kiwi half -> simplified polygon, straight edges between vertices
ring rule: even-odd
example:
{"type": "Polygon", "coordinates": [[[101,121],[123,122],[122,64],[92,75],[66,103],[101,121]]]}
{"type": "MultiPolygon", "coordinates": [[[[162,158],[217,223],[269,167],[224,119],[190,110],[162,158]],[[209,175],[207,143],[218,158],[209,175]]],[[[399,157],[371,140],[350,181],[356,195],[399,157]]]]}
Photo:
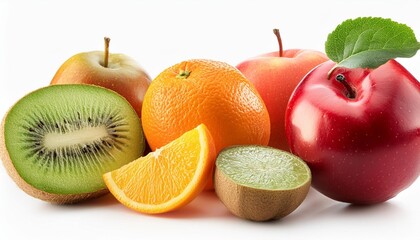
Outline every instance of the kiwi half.
{"type": "Polygon", "coordinates": [[[8,112],[2,122],[0,133],[0,155],[9,175],[23,191],[32,196],[52,203],[72,203],[100,196],[108,192],[102,178],[103,174],[118,168],[141,156],[145,147],[145,142],[139,118],[129,103],[120,95],[110,90],[100,87],[89,85],[71,84],[73,85],[53,85],[39,89],[21,98],[8,112]]]}
{"type": "Polygon", "coordinates": [[[216,160],[216,168],[214,176],[215,191],[218,196],[225,206],[235,215],[239,217],[255,221],[264,221],[282,218],[293,212],[304,200],[309,190],[311,182],[311,173],[309,168],[305,162],[290,153],[269,147],[252,145],[234,146],[226,148],[220,152],[216,160]]]}

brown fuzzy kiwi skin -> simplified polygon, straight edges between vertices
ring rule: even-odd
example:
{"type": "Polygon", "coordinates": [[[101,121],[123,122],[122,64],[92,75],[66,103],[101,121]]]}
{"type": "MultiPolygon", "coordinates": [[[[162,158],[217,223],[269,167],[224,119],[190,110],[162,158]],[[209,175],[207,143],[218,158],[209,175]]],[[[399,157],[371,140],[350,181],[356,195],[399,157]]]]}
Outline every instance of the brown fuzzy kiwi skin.
{"type": "Polygon", "coordinates": [[[71,204],[76,203],[90,199],[96,198],[106,194],[109,192],[106,188],[92,193],[72,194],[59,194],[49,193],[38,189],[27,183],[19,174],[16,170],[9,156],[5,142],[5,124],[8,112],[4,115],[0,128],[0,156],[2,160],[4,166],[8,174],[18,186],[20,188],[29,195],[38,199],[52,203],[57,204],[71,204]]]}
{"type": "Polygon", "coordinates": [[[254,221],[266,221],[280,219],[292,213],[303,201],[306,197],[310,187],[311,181],[306,182],[305,184],[290,190],[266,190],[253,188],[241,185],[234,182],[216,167],[214,175],[215,192],[224,205],[235,215],[242,218],[254,221]]]}

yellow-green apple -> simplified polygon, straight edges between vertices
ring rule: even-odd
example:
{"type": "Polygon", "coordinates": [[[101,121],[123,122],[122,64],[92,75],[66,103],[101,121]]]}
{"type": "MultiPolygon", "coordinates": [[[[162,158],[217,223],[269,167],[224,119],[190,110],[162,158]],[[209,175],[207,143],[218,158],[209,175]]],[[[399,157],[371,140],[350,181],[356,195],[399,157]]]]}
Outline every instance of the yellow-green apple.
{"type": "Polygon", "coordinates": [[[288,101],[292,93],[298,84],[308,72],[318,65],[328,60],[325,54],[318,51],[302,49],[295,49],[283,50],[282,43],[278,29],[273,29],[279,44],[279,51],[272,52],[251,58],[237,65],[237,67],[255,86],[265,103],[270,115],[271,127],[271,135],[269,145],[284,150],[289,151],[289,147],[287,141],[285,131],[285,113],[288,101]]]}
{"type": "Polygon", "coordinates": [[[51,84],[91,84],[101,86],[115,91],[126,98],[129,103],[133,106],[139,117],[141,116],[141,111],[144,95],[151,82],[151,78],[137,62],[125,54],[109,53],[109,43],[110,39],[105,37],[105,51],[95,51],[79,53],[71,57],[62,64],[51,81],[51,84]]]}

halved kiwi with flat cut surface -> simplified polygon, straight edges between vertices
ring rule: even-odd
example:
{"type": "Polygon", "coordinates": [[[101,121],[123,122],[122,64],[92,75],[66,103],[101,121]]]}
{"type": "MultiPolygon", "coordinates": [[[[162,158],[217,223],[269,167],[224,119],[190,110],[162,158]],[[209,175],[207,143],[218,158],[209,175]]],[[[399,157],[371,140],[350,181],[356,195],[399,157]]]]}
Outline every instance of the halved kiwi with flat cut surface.
{"type": "Polygon", "coordinates": [[[246,145],[244,146],[234,146],[226,148],[220,152],[216,160],[216,168],[214,178],[215,190],[220,199],[231,212],[239,217],[255,221],[264,221],[282,218],[293,212],[304,200],[309,190],[311,182],[311,173],[309,168],[306,163],[293,154],[273,148],[269,147],[253,145],[246,145]]]}
{"type": "Polygon", "coordinates": [[[71,84],[73,85],[53,85],[39,89],[23,97],[9,110],[3,120],[0,135],[0,151],[3,162],[9,174],[17,184],[21,188],[27,193],[37,198],[54,203],[71,203],[99,196],[107,192],[106,187],[102,179],[103,174],[118,168],[141,156],[145,147],[145,142],[139,118],[129,103],[120,95],[110,90],[100,87],[89,85],[71,84]]]}

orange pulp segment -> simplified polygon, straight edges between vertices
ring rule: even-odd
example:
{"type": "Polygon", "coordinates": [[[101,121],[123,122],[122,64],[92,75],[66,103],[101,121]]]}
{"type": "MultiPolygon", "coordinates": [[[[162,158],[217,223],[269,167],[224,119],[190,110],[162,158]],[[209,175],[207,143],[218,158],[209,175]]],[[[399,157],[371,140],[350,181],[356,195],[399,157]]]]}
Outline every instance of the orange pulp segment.
{"type": "Polygon", "coordinates": [[[184,206],[194,199],[204,188],[207,182],[211,177],[216,155],[214,143],[210,133],[205,125],[202,124],[197,127],[185,133],[181,136],[168,144],[116,170],[104,174],[103,178],[110,192],[124,205],[136,211],[152,214],[168,212],[184,206]]]}

